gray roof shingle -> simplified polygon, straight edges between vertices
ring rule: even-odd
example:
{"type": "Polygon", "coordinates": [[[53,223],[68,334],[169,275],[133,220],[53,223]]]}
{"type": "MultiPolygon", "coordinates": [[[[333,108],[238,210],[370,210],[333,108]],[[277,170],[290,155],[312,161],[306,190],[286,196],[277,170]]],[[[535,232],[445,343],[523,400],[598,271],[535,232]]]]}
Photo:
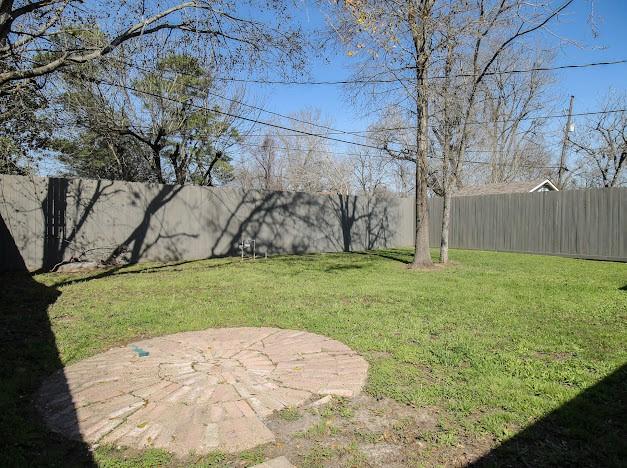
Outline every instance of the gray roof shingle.
{"type": "Polygon", "coordinates": [[[497,194],[516,193],[527,193],[542,184],[546,184],[548,181],[548,186],[553,189],[552,184],[546,179],[539,180],[519,182],[498,183],[464,187],[456,192],[453,196],[473,196],[497,194]]]}

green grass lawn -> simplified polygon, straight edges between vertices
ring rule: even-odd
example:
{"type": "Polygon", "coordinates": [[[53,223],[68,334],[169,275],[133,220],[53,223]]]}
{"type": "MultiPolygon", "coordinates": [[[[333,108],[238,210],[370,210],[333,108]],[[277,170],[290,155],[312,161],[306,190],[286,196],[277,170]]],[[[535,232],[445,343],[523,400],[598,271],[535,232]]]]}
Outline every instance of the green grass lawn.
{"type": "MultiPolygon", "coordinates": [[[[535,442],[601,439],[604,447],[562,455],[590,464],[597,456],[607,464],[618,463],[625,454],[625,365],[627,361],[627,264],[539,256],[452,250],[453,267],[431,271],[412,271],[405,268],[412,255],[408,249],[371,252],[280,257],[242,263],[231,258],[172,264],[142,264],[104,273],[77,275],[2,276],[1,330],[2,356],[0,465],[6,466],[31,461],[62,464],[88,455],[82,446],[68,444],[44,429],[32,407],[32,396],[42,379],[58,367],[138,338],[222,326],[270,326],[306,330],[338,339],[362,354],[370,364],[367,392],[374,397],[387,397],[418,408],[438,407],[440,439],[453,446],[482,440],[496,446],[525,429],[535,442]],[[577,395],[596,384],[595,391],[575,405],[577,395]],[[613,374],[606,384],[598,382],[613,374]]],[[[136,464],[150,466],[163,454],[137,454],[136,464]]],[[[103,449],[94,456],[103,464],[115,465],[115,454],[103,449]]],[[[559,449],[546,456],[561,457],[559,449]]]]}

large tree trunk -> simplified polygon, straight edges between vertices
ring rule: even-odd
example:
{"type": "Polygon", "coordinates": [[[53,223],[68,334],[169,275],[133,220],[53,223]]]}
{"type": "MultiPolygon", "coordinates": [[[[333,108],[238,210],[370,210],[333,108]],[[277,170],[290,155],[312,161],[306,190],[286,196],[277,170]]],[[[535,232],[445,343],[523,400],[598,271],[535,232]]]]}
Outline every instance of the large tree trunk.
{"type": "Polygon", "coordinates": [[[428,42],[427,22],[434,0],[428,0],[420,7],[420,11],[416,11],[413,6],[408,9],[408,21],[412,28],[413,45],[417,55],[416,68],[416,114],[417,122],[416,142],[417,150],[416,154],[415,189],[415,251],[412,267],[433,266],[429,249],[428,200],[427,194],[428,166],[427,160],[428,152],[428,130],[427,67],[429,57],[426,49],[428,42]]]}
{"type": "Polygon", "coordinates": [[[427,154],[428,149],[427,144],[428,119],[427,112],[426,86],[421,76],[419,83],[419,93],[417,109],[418,119],[416,166],[416,172],[415,205],[416,209],[415,226],[415,251],[412,267],[431,266],[432,263],[429,246],[429,226],[427,184],[428,171],[427,154]]]}

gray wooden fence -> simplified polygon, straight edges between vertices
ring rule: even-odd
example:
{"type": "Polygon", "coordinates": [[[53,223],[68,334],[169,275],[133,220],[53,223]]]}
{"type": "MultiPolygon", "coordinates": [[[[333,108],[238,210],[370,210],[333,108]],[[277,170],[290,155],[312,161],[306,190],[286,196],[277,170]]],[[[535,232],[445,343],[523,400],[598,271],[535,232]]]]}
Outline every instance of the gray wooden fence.
{"type": "MultiPolygon", "coordinates": [[[[256,239],[260,254],[331,252],[410,246],[413,242],[413,200],[396,198],[248,191],[190,186],[174,186],[120,182],[11,176],[0,176],[0,271],[47,269],[80,253],[91,259],[105,259],[122,253],[130,262],[188,260],[237,254],[239,242],[244,239],[256,239]]],[[[550,254],[627,262],[627,189],[609,189],[455,198],[452,206],[451,247],[550,254]]],[[[441,200],[431,200],[430,238],[433,246],[438,246],[441,215],[441,200]]]]}
{"type": "MultiPolygon", "coordinates": [[[[595,189],[556,192],[524,193],[453,198],[451,208],[450,247],[457,248],[546,254],[604,260],[627,261],[627,188],[595,189]]],[[[442,211],[442,199],[433,199],[430,205],[430,238],[432,246],[439,246],[442,211]]]]}
{"type": "Polygon", "coordinates": [[[191,186],[175,186],[120,182],[11,176],[0,176],[0,270],[47,269],[82,252],[90,259],[106,259],[124,251],[124,255],[130,262],[188,260],[237,254],[240,240],[255,239],[259,254],[326,252],[346,251],[412,245],[411,216],[401,215],[411,211],[412,201],[403,199],[330,195],[326,196],[301,193],[247,191],[191,186]]]}

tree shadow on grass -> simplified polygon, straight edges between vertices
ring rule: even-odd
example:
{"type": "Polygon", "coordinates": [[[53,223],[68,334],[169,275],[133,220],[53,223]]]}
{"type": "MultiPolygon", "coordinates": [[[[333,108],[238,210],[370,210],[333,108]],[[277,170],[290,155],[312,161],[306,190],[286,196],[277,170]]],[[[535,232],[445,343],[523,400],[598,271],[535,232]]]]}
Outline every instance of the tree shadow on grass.
{"type": "Polygon", "coordinates": [[[618,289],[622,291],[627,291],[627,284],[623,286],[618,289]]]}
{"type": "Polygon", "coordinates": [[[627,459],[627,364],[619,368],[595,385],[585,390],[576,397],[494,449],[470,466],[477,467],[516,467],[520,466],[541,467],[575,466],[586,467],[615,467],[624,466],[627,459]]]}
{"type": "Polygon", "coordinates": [[[361,255],[370,256],[374,256],[402,263],[407,265],[412,263],[412,253],[406,250],[398,249],[381,249],[377,250],[370,250],[362,252],[353,252],[354,254],[361,255]]]}
{"type": "MultiPolygon", "coordinates": [[[[179,268],[187,266],[186,265],[204,261],[203,260],[192,260],[176,262],[172,262],[155,265],[151,265],[139,266],[142,264],[133,264],[104,268],[91,274],[80,273],[70,274],[58,282],[54,283],[55,287],[67,286],[115,276],[132,275],[153,274],[165,272],[171,272],[189,270],[193,268],[179,268]]],[[[218,263],[206,264],[193,269],[204,271],[229,266],[241,261],[237,259],[227,259],[223,262],[218,263]]]]}
{"type": "MultiPolygon", "coordinates": [[[[48,310],[61,294],[59,290],[37,282],[27,273],[0,274],[1,285],[0,294],[0,466],[93,466],[94,462],[87,445],[81,441],[68,440],[48,430],[35,406],[35,395],[43,380],[62,366],[55,338],[48,315],[48,310]]],[[[2,252],[26,268],[13,239],[2,217],[0,217],[0,238],[2,252]]],[[[70,429],[79,430],[75,409],[71,406],[65,415],[64,422],[70,429]]],[[[61,382],[65,392],[70,395],[67,382],[61,382]]]]}
{"type": "Polygon", "coordinates": [[[328,273],[333,273],[345,271],[350,270],[354,270],[363,269],[364,267],[363,265],[357,264],[338,264],[336,265],[332,265],[325,268],[324,271],[328,273]]]}

